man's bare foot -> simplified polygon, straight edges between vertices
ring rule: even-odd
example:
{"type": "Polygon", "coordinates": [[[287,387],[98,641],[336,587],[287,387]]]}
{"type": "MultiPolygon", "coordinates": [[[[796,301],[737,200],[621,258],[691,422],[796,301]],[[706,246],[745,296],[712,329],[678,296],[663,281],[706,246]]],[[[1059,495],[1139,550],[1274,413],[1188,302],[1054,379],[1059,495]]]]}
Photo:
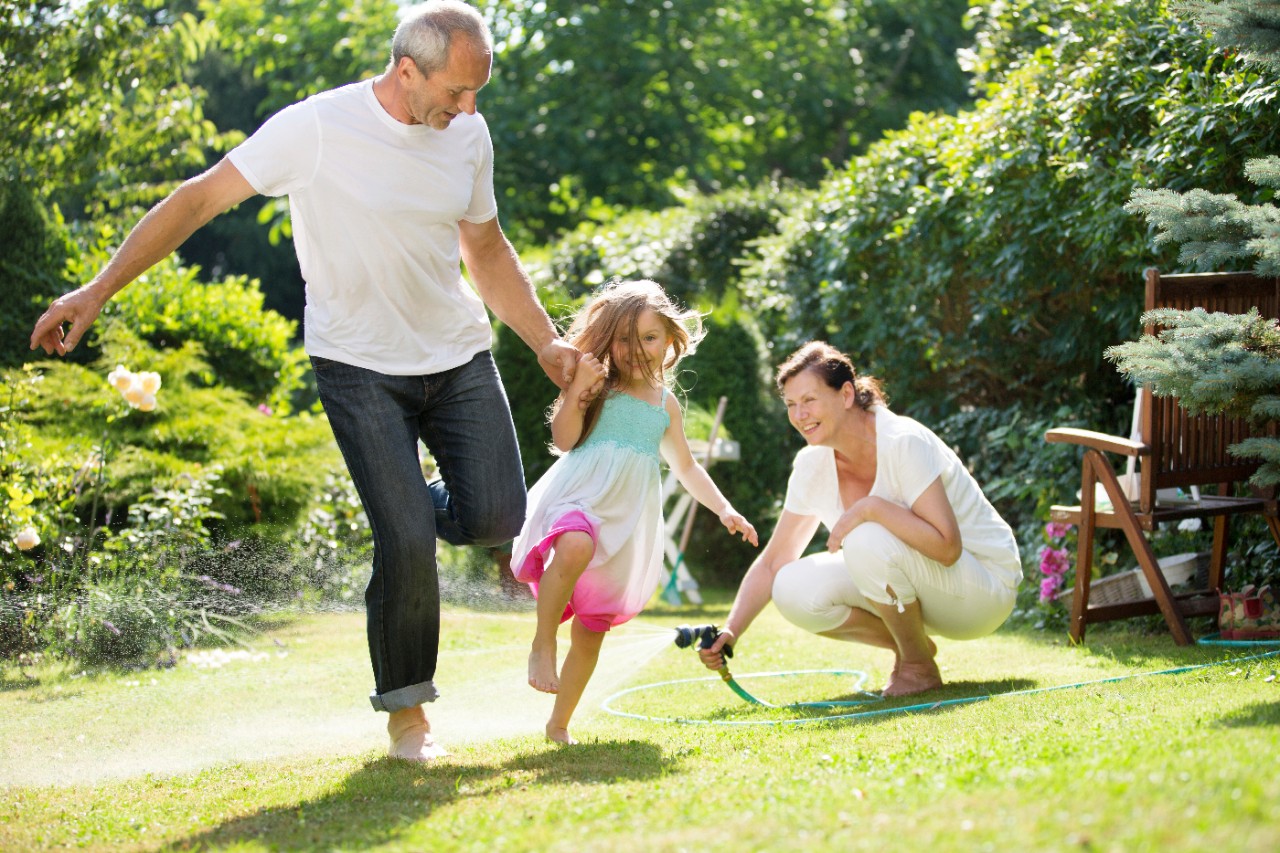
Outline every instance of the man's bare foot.
{"type": "Polygon", "coordinates": [[[428,762],[448,756],[450,753],[435,741],[421,706],[391,713],[388,723],[388,733],[390,737],[389,757],[416,762],[428,762]]]}
{"type": "Polygon", "coordinates": [[[943,682],[935,660],[930,660],[917,663],[900,663],[886,686],[882,691],[882,695],[892,697],[913,695],[926,692],[941,687],[943,682]]]}
{"type": "Polygon", "coordinates": [[[535,645],[529,656],[528,663],[528,682],[530,686],[542,692],[555,694],[559,689],[559,682],[556,672],[556,650],[553,644],[549,649],[535,645]]]}
{"type": "Polygon", "coordinates": [[[571,745],[578,743],[569,733],[567,727],[553,727],[551,723],[548,723],[545,728],[546,737],[551,741],[564,744],[571,745]]]}

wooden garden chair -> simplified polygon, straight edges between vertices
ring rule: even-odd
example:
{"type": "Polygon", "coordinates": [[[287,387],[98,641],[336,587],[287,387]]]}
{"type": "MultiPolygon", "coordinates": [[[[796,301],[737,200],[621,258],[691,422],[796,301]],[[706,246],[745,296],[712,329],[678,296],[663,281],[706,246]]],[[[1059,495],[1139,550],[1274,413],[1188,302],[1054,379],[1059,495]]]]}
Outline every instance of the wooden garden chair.
{"type": "MultiPolygon", "coordinates": [[[[1075,444],[1084,448],[1079,506],[1052,506],[1050,519],[1078,527],[1078,550],[1070,626],[1072,641],[1082,642],[1087,624],[1160,612],[1179,646],[1193,642],[1185,617],[1216,614],[1228,543],[1228,519],[1235,514],[1263,513],[1279,546],[1280,530],[1274,495],[1240,494],[1261,462],[1229,455],[1226,448],[1255,433],[1243,420],[1222,416],[1190,415],[1171,397],[1155,397],[1147,387],[1140,390],[1139,434],[1136,440],[1076,428],[1056,428],[1045,432],[1046,442],[1075,444]],[[1207,583],[1189,592],[1173,595],[1146,536],[1163,524],[1192,518],[1213,519],[1213,538],[1207,583]],[[1096,528],[1122,529],[1153,595],[1090,607],[1089,598],[1096,528]],[[1137,458],[1137,478],[1127,495],[1107,454],[1137,458]],[[1096,487],[1100,484],[1111,506],[1099,506],[1096,487]],[[1198,499],[1177,491],[1197,487],[1198,499]]],[[[1161,274],[1154,268],[1145,271],[1146,288],[1145,309],[1200,307],[1208,311],[1242,314],[1255,306],[1263,317],[1280,318],[1280,278],[1261,278],[1250,273],[1161,274]]],[[[1148,325],[1147,335],[1157,331],[1148,325]]]]}

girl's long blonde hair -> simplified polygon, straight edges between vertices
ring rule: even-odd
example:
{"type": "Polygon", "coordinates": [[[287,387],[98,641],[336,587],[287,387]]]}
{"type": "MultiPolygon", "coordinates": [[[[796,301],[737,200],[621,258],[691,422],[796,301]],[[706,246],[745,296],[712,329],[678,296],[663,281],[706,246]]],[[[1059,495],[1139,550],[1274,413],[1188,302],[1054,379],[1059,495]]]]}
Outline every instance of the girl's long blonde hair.
{"type": "MultiPolygon", "coordinates": [[[[675,368],[684,357],[693,353],[705,334],[701,315],[696,311],[679,308],[657,282],[645,279],[627,281],[613,280],[603,286],[573,318],[566,338],[580,351],[594,355],[607,369],[605,388],[589,405],[584,415],[583,431],[574,447],[584,442],[596,424],[605,398],[620,382],[621,370],[611,357],[611,346],[620,333],[633,341],[638,340],[638,319],[645,309],[652,310],[662,323],[669,341],[660,369],[651,373],[649,378],[656,383],[667,384],[674,379],[675,368]]],[[[550,417],[554,417],[566,398],[562,392],[551,407],[550,417]]]]}

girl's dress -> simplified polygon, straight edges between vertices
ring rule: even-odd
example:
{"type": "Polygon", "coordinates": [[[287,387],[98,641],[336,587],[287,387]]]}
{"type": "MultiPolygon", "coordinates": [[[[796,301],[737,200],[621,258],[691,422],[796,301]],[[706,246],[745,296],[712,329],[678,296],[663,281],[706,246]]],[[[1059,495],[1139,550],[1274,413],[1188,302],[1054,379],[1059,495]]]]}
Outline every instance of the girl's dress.
{"type": "Polygon", "coordinates": [[[529,583],[535,593],[557,536],[568,531],[581,531],[593,536],[595,553],[575,586],[561,622],[576,614],[587,629],[601,633],[636,616],[659,585],[663,558],[663,524],[659,445],[671,420],[664,406],[668,392],[664,387],[661,405],[654,405],[617,391],[606,397],[596,425],[584,443],[558,459],[529,492],[528,511],[522,531],[513,544],[512,568],[518,580],[529,583]]]}

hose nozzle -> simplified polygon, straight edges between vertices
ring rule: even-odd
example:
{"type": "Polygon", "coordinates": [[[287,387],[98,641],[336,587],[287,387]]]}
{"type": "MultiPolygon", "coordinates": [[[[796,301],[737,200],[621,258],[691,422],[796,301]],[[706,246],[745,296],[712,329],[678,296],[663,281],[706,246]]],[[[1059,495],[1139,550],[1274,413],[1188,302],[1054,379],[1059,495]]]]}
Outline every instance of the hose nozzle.
{"type": "MultiPolygon", "coordinates": [[[[708,625],[693,626],[683,625],[676,628],[675,645],[680,648],[688,648],[696,641],[700,649],[710,649],[720,635],[720,631],[715,625],[707,624],[708,625]]],[[[730,645],[726,644],[721,650],[725,658],[731,658],[733,653],[730,645]]]]}

